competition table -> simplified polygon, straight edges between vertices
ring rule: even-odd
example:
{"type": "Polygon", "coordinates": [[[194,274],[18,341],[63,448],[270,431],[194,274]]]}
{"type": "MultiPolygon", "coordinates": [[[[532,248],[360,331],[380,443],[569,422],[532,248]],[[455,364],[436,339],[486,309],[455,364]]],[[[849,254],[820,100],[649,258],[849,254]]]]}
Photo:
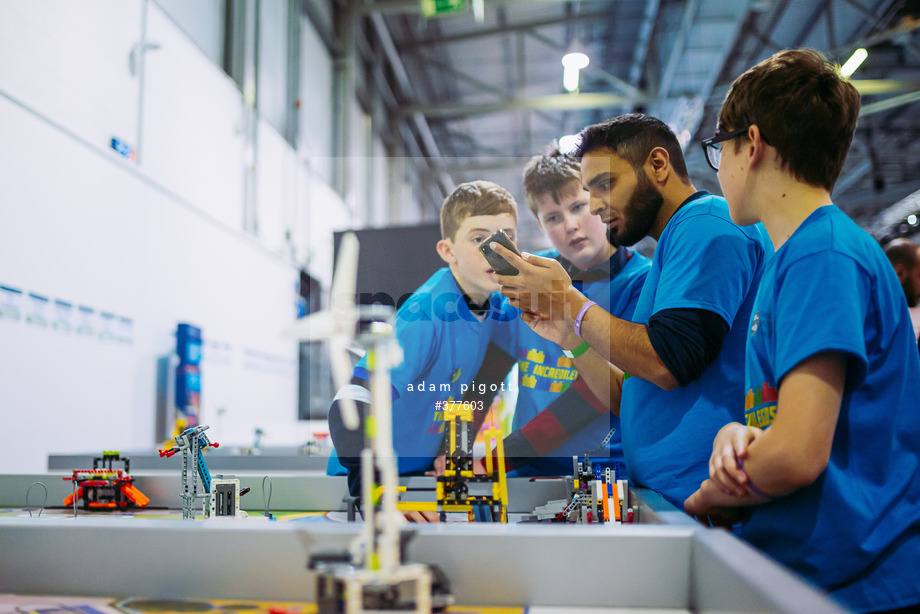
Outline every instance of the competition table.
{"type": "MultiPolygon", "coordinates": [[[[458,523],[413,527],[416,533],[408,548],[408,561],[439,564],[448,575],[458,604],[451,612],[553,613],[604,612],[782,612],[839,613],[843,610],[789,573],[724,531],[703,528],[651,492],[637,489],[639,524],[622,526],[458,523]]],[[[339,522],[268,522],[262,514],[261,473],[236,473],[243,485],[253,489],[240,503],[251,513],[248,519],[179,520],[78,511],[77,518],[59,511],[29,518],[23,511],[28,485],[41,480],[49,489],[48,505],[57,505],[73,488],[63,474],[0,476],[0,587],[0,592],[43,598],[70,595],[100,598],[117,612],[146,611],[117,604],[132,596],[177,600],[265,600],[298,604],[260,610],[308,613],[315,595],[315,575],[305,567],[311,553],[344,549],[361,528],[359,524],[339,522]]],[[[271,509],[309,511],[344,510],[345,480],[310,472],[270,473],[272,485],[271,509]]],[[[562,481],[511,479],[509,483],[509,511],[519,513],[566,495],[562,481]]],[[[136,486],[151,498],[151,504],[178,507],[180,481],[178,475],[134,473],[136,486]]],[[[24,597],[0,596],[0,613],[42,610],[9,605],[24,597]]],[[[402,482],[411,488],[434,483],[432,478],[410,478],[402,482]]],[[[56,608],[98,614],[101,608],[81,608],[69,603],[56,608]]],[[[175,611],[200,611],[174,604],[175,611]]],[[[30,504],[41,498],[33,487],[30,504]]],[[[147,611],[171,611],[160,604],[147,611]]],[[[258,610],[257,605],[229,608],[258,610]]]]}

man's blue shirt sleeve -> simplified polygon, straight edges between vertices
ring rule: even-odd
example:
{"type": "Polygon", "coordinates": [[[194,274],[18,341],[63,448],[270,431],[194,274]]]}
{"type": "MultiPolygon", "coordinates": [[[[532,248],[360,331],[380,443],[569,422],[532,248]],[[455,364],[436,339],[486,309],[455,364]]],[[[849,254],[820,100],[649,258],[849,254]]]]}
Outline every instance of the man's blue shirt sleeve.
{"type": "Polygon", "coordinates": [[[663,274],[659,277],[653,313],[667,309],[692,308],[711,311],[731,325],[750,288],[761,263],[762,254],[759,246],[730,221],[711,215],[695,215],[680,221],[672,231],[663,253],[659,255],[663,274]]]}

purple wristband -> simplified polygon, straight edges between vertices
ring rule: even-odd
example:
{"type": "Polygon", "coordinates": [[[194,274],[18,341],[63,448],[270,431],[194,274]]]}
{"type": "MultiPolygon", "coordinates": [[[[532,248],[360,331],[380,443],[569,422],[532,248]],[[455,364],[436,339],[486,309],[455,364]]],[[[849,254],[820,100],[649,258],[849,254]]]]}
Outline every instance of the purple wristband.
{"type": "MultiPolygon", "coordinates": [[[[753,494],[767,500],[767,501],[771,501],[776,498],[764,492],[754,485],[749,476],[746,486],[747,489],[753,494]]],[[[738,459],[739,470],[740,468],[744,472],[744,464],[743,459],[738,459]]]]}
{"type": "Polygon", "coordinates": [[[577,315],[574,322],[574,331],[577,336],[581,338],[581,326],[585,315],[588,309],[592,306],[598,305],[593,301],[589,301],[582,306],[577,315]]]}

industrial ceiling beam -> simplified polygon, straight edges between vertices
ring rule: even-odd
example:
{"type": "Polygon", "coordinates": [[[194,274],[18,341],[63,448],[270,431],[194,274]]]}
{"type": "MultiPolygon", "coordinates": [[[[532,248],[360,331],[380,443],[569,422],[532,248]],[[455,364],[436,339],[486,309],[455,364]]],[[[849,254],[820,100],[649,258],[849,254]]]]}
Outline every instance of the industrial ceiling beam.
{"type": "Polygon", "coordinates": [[[878,33],[870,35],[867,34],[882,17],[886,11],[884,6],[874,13],[869,12],[863,7],[849,0],[843,0],[856,8],[865,16],[870,18],[859,36],[859,40],[831,49],[830,54],[834,56],[840,56],[856,48],[870,48],[876,45],[894,40],[899,45],[912,51],[920,57],[920,48],[909,40],[909,36],[916,30],[920,28],[920,20],[905,20],[901,23],[878,33]]]}
{"type": "Polygon", "coordinates": [[[515,31],[523,31],[584,21],[596,21],[607,16],[607,11],[597,11],[572,16],[513,23],[503,26],[486,27],[449,35],[415,39],[399,43],[399,50],[409,50],[420,47],[431,46],[439,46],[454,43],[508,34],[515,31]]]}
{"type": "Polygon", "coordinates": [[[861,106],[859,116],[862,117],[871,115],[891,109],[913,103],[920,100],[920,91],[915,91],[867,104],[861,106]]]}
{"type": "Polygon", "coordinates": [[[681,26],[677,34],[674,38],[674,42],[659,85],[659,98],[664,98],[669,95],[671,85],[676,74],[677,67],[685,49],[688,36],[700,7],[701,0],[688,0],[685,6],[682,18],[681,26]]]}
{"type": "Polygon", "coordinates": [[[729,36],[725,37],[724,44],[718,57],[718,61],[712,66],[709,74],[704,82],[699,94],[703,102],[700,111],[699,120],[689,129],[694,136],[703,117],[705,104],[712,94],[718,79],[730,57],[730,52],[735,46],[737,40],[741,33],[741,29],[749,10],[749,0],[740,0],[732,5],[738,12],[729,36]]]}
{"type": "Polygon", "coordinates": [[[339,57],[344,54],[344,50],[340,41],[335,35],[333,26],[317,7],[314,4],[315,0],[303,0],[301,5],[303,13],[307,16],[317,34],[321,39],[331,57],[339,57]]]}
{"type": "Polygon", "coordinates": [[[822,15],[826,9],[826,5],[822,4],[818,4],[813,12],[798,35],[790,46],[792,48],[797,48],[802,46],[805,41],[815,28],[822,15]]]}
{"type": "Polygon", "coordinates": [[[642,22],[640,26],[632,64],[629,71],[629,83],[634,86],[638,86],[641,80],[642,72],[652,39],[652,34],[659,10],[660,6],[660,0],[647,0],[642,22]]]}
{"type": "Polygon", "coordinates": [[[833,197],[836,198],[845,193],[847,190],[872,171],[872,163],[869,157],[865,158],[846,174],[840,177],[834,186],[833,197]]]}
{"type": "MultiPolygon", "coordinates": [[[[365,13],[371,13],[376,12],[382,14],[417,14],[421,12],[421,3],[417,0],[374,0],[376,1],[366,3],[360,10],[365,13]]],[[[546,4],[555,3],[569,3],[573,0],[488,0],[489,6],[499,6],[517,4],[531,4],[538,2],[546,4]]],[[[612,3],[618,0],[604,0],[612,3]]]]}
{"type": "MultiPolygon", "coordinates": [[[[401,90],[409,98],[415,98],[412,85],[382,16],[378,13],[371,13],[370,18],[371,22],[380,41],[401,90]]],[[[440,157],[441,154],[425,117],[417,113],[412,115],[412,120],[427,151],[428,157],[440,157]]],[[[440,181],[446,193],[452,192],[454,186],[452,180],[448,177],[441,177],[440,181]]]]}
{"type": "Polygon", "coordinates": [[[758,50],[750,52],[742,66],[742,71],[753,65],[760,55],[762,55],[766,50],[777,51],[784,48],[772,40],[773,33],[784,15],[790,0],[780,0],[774,7],[769,22],[762,32],[757,32],[757,40],[762,44],[758,50]]]}

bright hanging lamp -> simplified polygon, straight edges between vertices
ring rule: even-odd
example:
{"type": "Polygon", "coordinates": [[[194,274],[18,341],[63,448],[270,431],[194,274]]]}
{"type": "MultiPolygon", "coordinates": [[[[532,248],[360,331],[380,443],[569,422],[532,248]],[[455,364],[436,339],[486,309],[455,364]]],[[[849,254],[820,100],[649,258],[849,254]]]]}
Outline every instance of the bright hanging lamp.
{"type": "Polygon", "coordinates": [[[561,60],[564,68],[563,79],[563,84],[567,92],[574,92],[578,90],[579,84],[580,71],[588,66],[590,61],[579,41],[575,39],[561,60]]]}

